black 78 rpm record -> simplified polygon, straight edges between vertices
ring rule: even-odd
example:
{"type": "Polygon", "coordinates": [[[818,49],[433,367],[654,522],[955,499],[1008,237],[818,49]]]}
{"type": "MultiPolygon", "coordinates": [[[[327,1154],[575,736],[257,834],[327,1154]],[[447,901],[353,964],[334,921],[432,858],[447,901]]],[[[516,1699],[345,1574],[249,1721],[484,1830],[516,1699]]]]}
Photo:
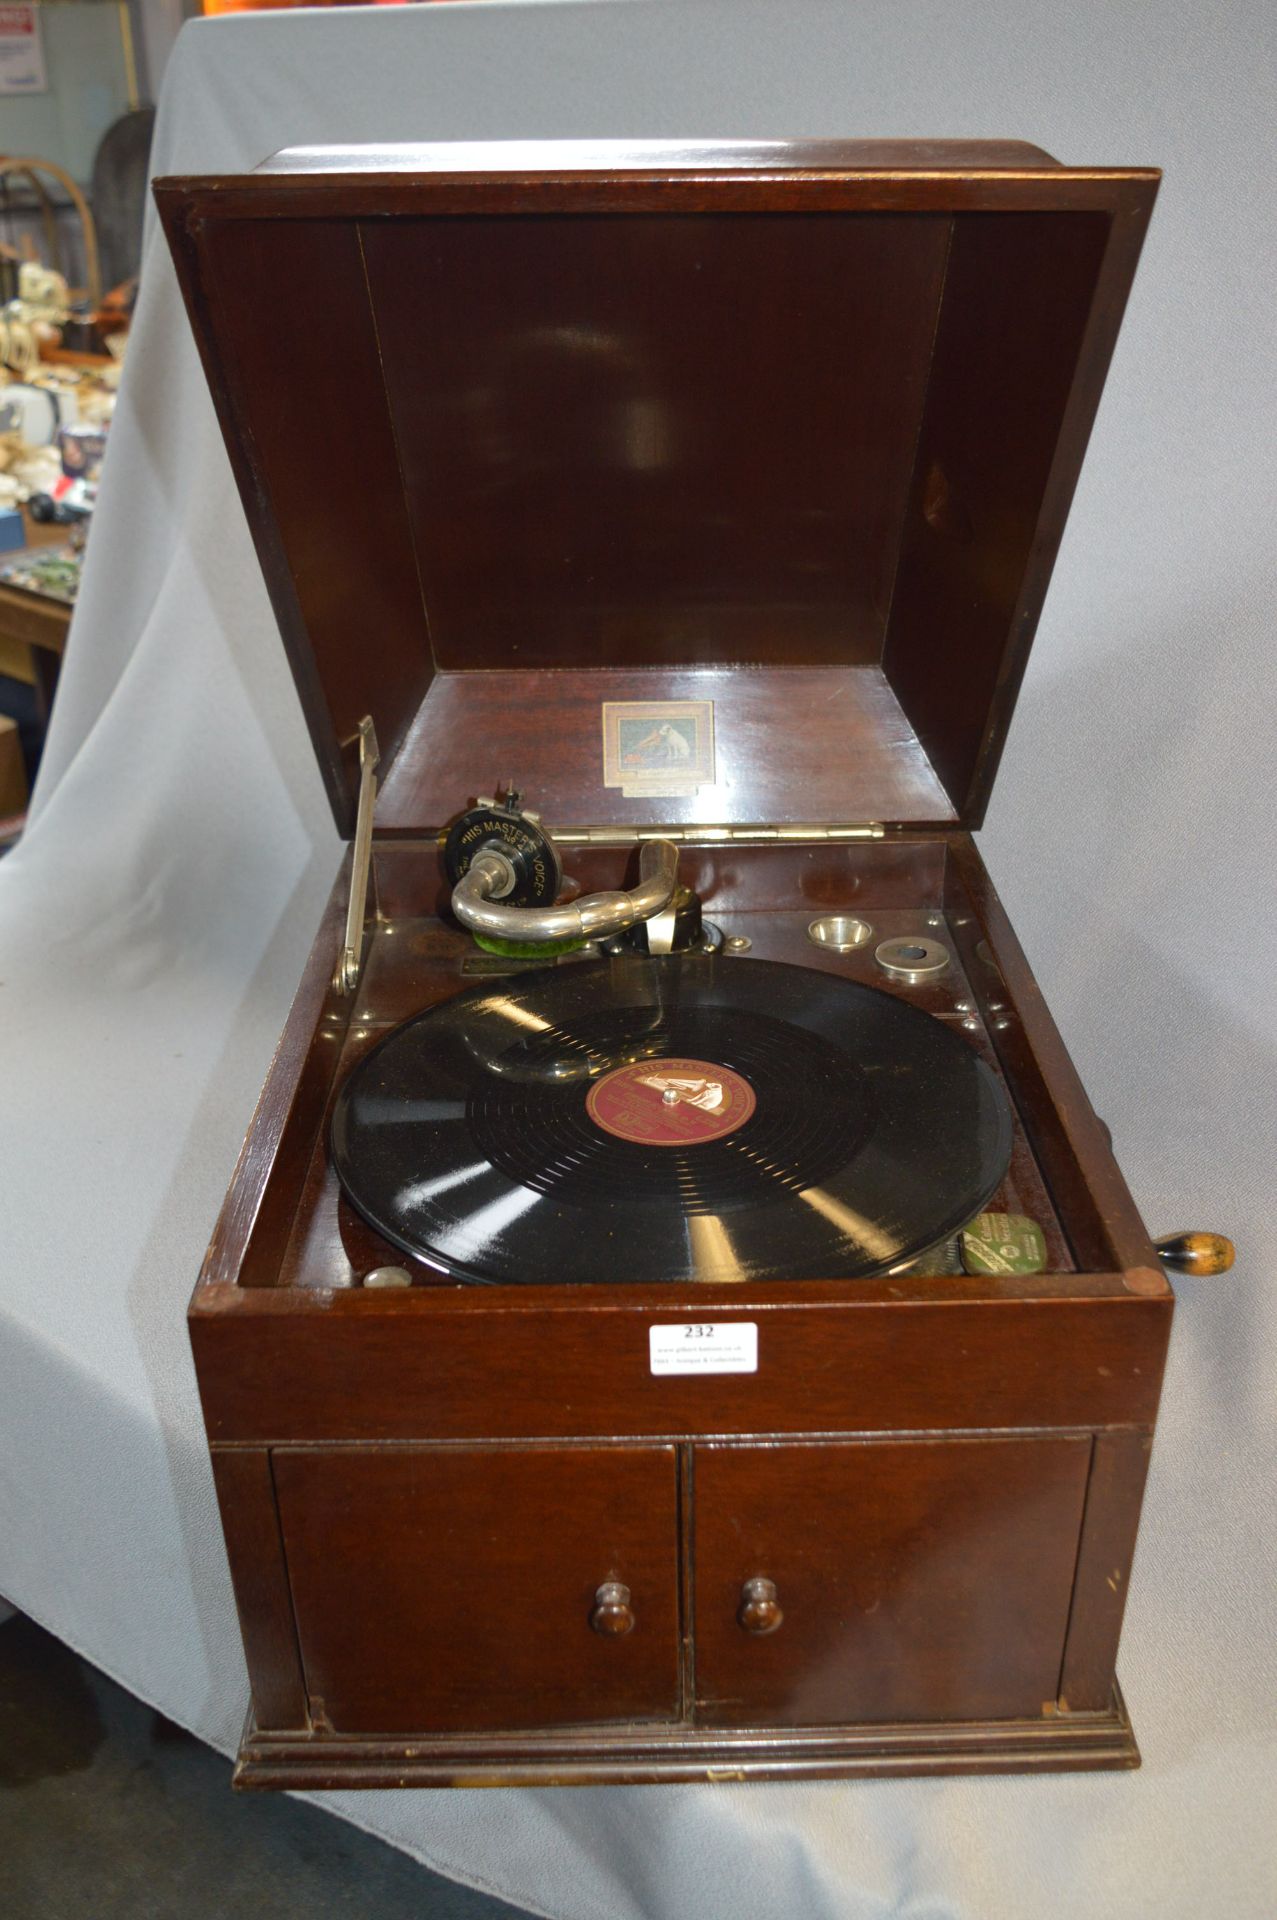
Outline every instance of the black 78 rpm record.
{"type": "Polygon", "coordinates": [[[1012,1149],[1011,1110],[995,1077],[957,1032],[889,994],[789,964],[698,955],[624,958],[526,974],[469,990],[395,1029],[352,1071],[337,1100],[331,1132],[336,1171],[353,1206],[394,1245],[460,1280],[498,1284],[718,1281],[867,1277],[909,1263],[976,1215],[1002,1182],[1012,1149]]]}

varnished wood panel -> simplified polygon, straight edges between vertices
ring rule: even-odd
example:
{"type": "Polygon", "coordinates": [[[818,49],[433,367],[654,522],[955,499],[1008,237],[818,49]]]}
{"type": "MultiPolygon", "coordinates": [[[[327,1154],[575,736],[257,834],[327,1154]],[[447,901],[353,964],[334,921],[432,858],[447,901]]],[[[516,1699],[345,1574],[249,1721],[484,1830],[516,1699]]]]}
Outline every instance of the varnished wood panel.
{"type": "Polygon", "coordinates": [[[980,825],[1012,715],[1153,202],[1152,185],[1141,204],[1116,214],[1073,212],[1045,221],[1027,214],[979,216],[955,222],[930,384],[883,665],[965,825],[980,825]]]}
{"type": "Polygon", "coordinates": [[[1081,1265],[1101,1269],[1112,1266],[1126,1271],[1128,1286],[1172,1306],[1172,1293],[1112,1150],[1112,1144],[1087,1095],[973,840],[964,835],[950,836],[945,896],[947,919],[999,1061],[1056,1206],[1065,1222],[1081,1265]]]}
{"type": "Polygon", "coordinates": [[[357,228],[318,221],[277,226],[258,220],[187,220],[180,195],[168,200],[170,242],[251,530],[339,829],[352,834],[359,765],[352,747],[361,717],[372,714],[387,764],[416,714],[434,671],[428,630],[364,277],[357,228]]]}
{"type": "Polygon", "coordinates": [[[955,223],[928,405],[918,446],[915,489],[900,567],[884,664],[956,802],[962,804],[970,786],[1033,546],[1043,497],[1109,230],[1105,216],[1073,214],[1045,223],[1027,215],[985,215],[955,223]]]}
{"type": "MultiPolygon", "coordinates": [[[[747,217],[372,220],[360,230],[408,504],[427,593],[436,660],[442,669],[866,664],[878,660],[950,234],[948,217],[819,215],[800,220],[763,212],[747,217]]],[[[798,732],[793,716],[777,715],[782,739],[798,732]]]]}
{"type": "Polygon", "coordinates": [[[1138,1767],[1139,1755],[1120,1691],[1115,1688],[1103,1712],[1017,1720],[882,1724],[859,1727],[772,1729],[762,1733],[727,1729],[628,1727],[519,1736],[418,1736],[409,1741],[337,1739],[315,1736],[301,1742],[247,1728],[233,1784],[241,1789],[587,1785],[743,1781],[802,1781],[827,1778],[1066,1771],[1138,1767]]]}
{"type": "Polygon", "coordinates": [[[269,1453],[263,1449],[215,1450],[212,1454],[212,1466],[243,1640],[250,1671],[256,1724],[263,1729],[309,1729],[307,1705],[276,1506],[269,1453]]]}
{"type": "Polygon", "coordinates": [[[284,1451],[273,1462],[312,1716],[336,1731],[372,1733],[473,1730],[676,1717],[680,1706],[675,1451],[669,1449],[284,1451]],[[596,1588],[610,1580],[629,1587],[635,1626],[620,1637],[591,1630],[596,1588]]]}
{"type": "Polygon", "coordinates": [[[411,833],[442,824],[510,778],[517,782],[526,804],[559,826],[651,822],[950,822],[955,813],[880,669],[864,666],[737,671],[603,671],[440,674],[386,781],[378,804],[378,831],[411,833]],[[602,710],[604,701],[696,700],[713,702],[718,784],[688,797],[628,799],[604,782],[602,710]]]}
{"type": "Polygon", "coordinates": [[[773,1726],[962,1718],[1024,1718],[1055,1702],[1090,1452],[1088,1439],[1049,1439],[751,1447],[697,1446],[694,1466],[696,1719],[701,1724],[773,1726]],[[742,1586],[760,1575],[773,1582],[783,1618],[773,1632],[753,1634],[741,1625],[742,1586]]]}
{"type": "MultiPolygon", "coordinates": [[[[821,818],[980,819],[1156,188],[1147,170],[1068,170],[1001,147],[996,162],[920,145],[913,167],[852,146],[779,144],[663,171],[638,147],[605,165],[586,147],[563,170],[481,175],[381,171],[160,182],[157,191],[221,420],[340,825],[352,826],[350,740],[364,711],[376,717],[387,768],[430,676],[427,612],[438,597],[445,664],[503,668],[878,661],[880,656],[951,803],[885,788],[877,800],[857,775],[813,784],[781,721],[765,743],[759,793],[739,756],[720,817],[798,818],[804,792],[821,818]],[[333,419],[347,436],[339,483],[328,456],[333,419]],[[501,274],[511,247],[523,270],[501,274]]],[[[832,717],[816,759],[855,758],[859,742],[832,717]]],[[[447,744],[448,702],[426,709],[447,744]]]]}
{"type": "Polygon", "coordinates": [[[1150,1430],[1097,1433],[1087,1497],[1071,1618],[1060,1685],[1061,1705],[1080,1713],[1102,1709],[1109,1697],[1130,1580],[1133,1551],[1152,1442],[1150,1430]]]}
{"type": "Polygon", "coordinates": [[[343,928],[351,858],[348,854],[337,876],[239,1156],[201,1268],[200,1284],[271,1285],[277,1279],[280,1249],[291,1230],[306,1167],[311,1155],[348,1022],[331,984],[343,928]]]}
{"type": "Polygon", "coordinates": [[[1155,1410],[1171,1310],[1164,1300],[1086,1297],[1081,1279],[1041,1277],[1004,1300],[964,1277],[851,1285],[802,1282],[756,1290],[641,1287],[512,1289],[455,1288],[315,1294],[298,1288],[206,1292],[191,1329],[211,1438],[251,1442],[335,1439],[534,1437],[776,1432],[1148,1424],[1155,1410]],[[654,1323],[701,1319],[711,1312],[716,1320],[752,1317],[760,1321],[758,1374],[689,1379],[650,1374],[647,1329],[654,1323]]]}
{"type": "MultiPolygon", "coordinates": [[[[946,844],[942,838],[897,835],[881,840],[830,844],[778,842],[745,848],[728,844],[693,844],[680,848],[679,876],[700,895],[711,917],[805,906],[815,910],[885,907],[939,910],[943,904],[946,844]]],[[[373,844],[378,907],[388,920],[411,920],[446,907],[446,885],[436,844],[387,837],[373,844]]],[[[638,877],[638,846],[563,846],[565,876],[585,893],[633,885],[638,877]]],[[[557,827],[557,818],[546,818],[548,827],[557,827]]]]}
{"type": "Polygon", "coordinates": [[[620,158],[602,158],[585,142],[550,167],[520,168],[516,155],[500,168],[493,153],[457,172],[441,167],[403,171],[373,167],[325,172],[172,177],[156,181],[154,193],[165,219],[186,206],[199,218],[256,218],[268,221],[443,215],[659,214],[792,212],[927,213],[1125,211],[1141,204],[1161,176],[1148,168],[1069,168],[1029,155],[965,160],[959,150],[940,158],[931,142],[912,155],[905,142],[893,153],[873,153],[872,144],[792,141],[742,147],[697,166],[666,167],[660,154],[638,146],[620,158]]]}

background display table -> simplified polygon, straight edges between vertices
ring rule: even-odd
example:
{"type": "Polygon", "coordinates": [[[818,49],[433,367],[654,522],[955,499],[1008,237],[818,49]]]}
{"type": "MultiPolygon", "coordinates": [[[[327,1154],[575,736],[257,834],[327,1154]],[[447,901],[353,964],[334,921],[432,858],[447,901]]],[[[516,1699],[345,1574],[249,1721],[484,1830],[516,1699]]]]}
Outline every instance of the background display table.
{"type": "Polygon", "coordinates": [[[35,688],[40,717],[47,724],[57,686],[73,607],[72,600],[3,577],[12,568],[48,549],[67,546],[70,530],[67,526],[40,525],[24,512],[24,520],[29,547],[0,555],[0,672],[31,681],[35,688]]]}

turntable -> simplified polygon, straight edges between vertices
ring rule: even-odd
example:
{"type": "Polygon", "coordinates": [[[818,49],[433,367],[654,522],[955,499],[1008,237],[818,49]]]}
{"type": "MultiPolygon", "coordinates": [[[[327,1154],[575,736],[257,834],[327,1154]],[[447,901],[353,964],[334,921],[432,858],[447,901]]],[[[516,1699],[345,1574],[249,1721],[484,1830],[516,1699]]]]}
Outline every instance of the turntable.
{"type": "Polygon", "coordinates": [[[1130,1766],[1139,1758],[1114,1670],[1173,1304],[1160,1262],[1220,1271],[1228,1244],[1203,1234],[1151,1244],[974,846],[1157,186],[1151,171],[1063,169],[1034,147],[943,143],[296,149],[244,177],[160,181],[155,192],[334,813],[350,842],[199,1279],[189,1321],[253,1694],[236,1783],[258,1787],[561,1783],[1130,1766]]]}

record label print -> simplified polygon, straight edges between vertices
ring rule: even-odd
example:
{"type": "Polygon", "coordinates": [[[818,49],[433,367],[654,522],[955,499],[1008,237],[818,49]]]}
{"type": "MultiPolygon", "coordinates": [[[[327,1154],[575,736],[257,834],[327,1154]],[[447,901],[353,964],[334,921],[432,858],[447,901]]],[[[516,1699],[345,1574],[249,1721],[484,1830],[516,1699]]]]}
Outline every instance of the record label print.
{"type": "Polygon", "coordinates": [[[494,1284],[669,1283],[865,1277],[906,1265],[966,1224],[998,1190],[1011,1157],[1011,1109],[995,1076],[957,1032],[888,993],[804,968],[745,958],[695,954],[621,957],[520,975],[465,991],[392,1031],[352,1070],[335,1103],[331,1136],[334,1165],[351,1205],[392,1244],[455,1280],[494,1284]]]}
{"type": "Polygon", "coordinates": [[[753,1090],[741,1075],[720,1063],[692,1059],[674,1058],[623,1066],[604,1075],[592,1085],[586,1099],[587,1111],[595,1123],[617,1138],[639,1145],[680,1147],[720,1138],[741,1126],[755,1110],[757,1102],[753,1090]]]}

